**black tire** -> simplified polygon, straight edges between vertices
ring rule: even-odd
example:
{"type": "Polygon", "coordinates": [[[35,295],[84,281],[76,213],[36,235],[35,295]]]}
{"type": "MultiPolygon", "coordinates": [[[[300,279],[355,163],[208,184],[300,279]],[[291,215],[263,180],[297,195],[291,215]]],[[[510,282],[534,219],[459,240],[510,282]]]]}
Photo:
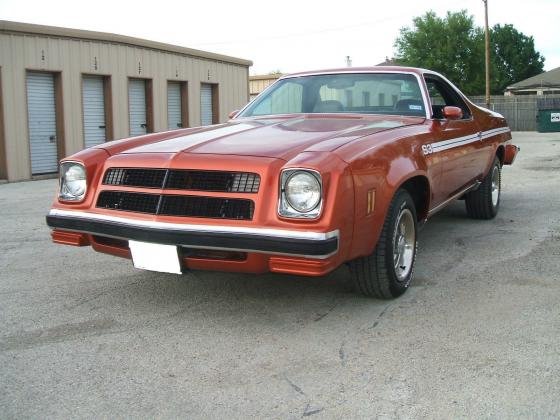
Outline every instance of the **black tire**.
{"type": "Polygon", "coordinates": [[[467,214],[474,219],[492,219],[497,215],[500,203],[501,189],[501,165],[500,160],[496,157],[490,170],[483,180],[479,188],[466,194],[465,199],[467,214]]]}
{"type": "Polygon", "coordinates": [[[356,290],[365,296],[387,299],[395,298],[403,294],[408,288],[413,277],[417,246],[417,222],[416,209],[412,198],[406,190],[398,190],[390,204],[379,240],[372,254],[368,256],[358,258],[350,262],[350,271],[356,290]],[[399,248],[404,256],[405,249],[407,258],[402,260],[404,264],[397,267],[394,259],[396,250],[395,243],[401,244],[406,240],[402,234],[402,228],[397,225],[398,221],[406,224],[405,231],[410,231],[413,237],[412,243],[403,248],[399,248]]]}

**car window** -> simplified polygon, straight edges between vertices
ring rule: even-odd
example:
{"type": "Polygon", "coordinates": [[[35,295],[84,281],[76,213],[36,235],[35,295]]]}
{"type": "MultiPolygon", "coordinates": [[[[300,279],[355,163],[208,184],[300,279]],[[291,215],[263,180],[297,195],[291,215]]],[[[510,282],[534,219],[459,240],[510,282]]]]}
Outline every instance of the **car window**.
{"type": "Polygon", "coordinates": [[[442,111],[445,106],[455,106],[461,108],[463,112],[463,119],[469,119],[471,116],[469,108],[457,92],[457,91],[442,79],[430,75],[425,78],[426,84],[432,107],[432,117],[436,119],[443,119],[442,111]]]}
{"type": "Polygon", "coordinates": [[[259,95],[239,116],[250,116],[293,113],[355,113],[405,115],[426,117],[424,103],[417,78],[413,74],[397,73],[365,73],[361,74],[348,73],[313,75],[282,79],[274,84],[272,88],[259,95]]]}
{"type": "Polygon", "coordinates": [[[259,102],[253,111],[253,115],[287,114],[302,112],[302,96],[303,88],[301,84],[292,82],[288,82],[284,84],[282,89],[278,89],[274,91],[263,100],[259,102]]]}
{"type": "Polygon", "coordinates": [[[432,105],[441,105],[445,106],[446,104],[445,100],[436,87],[435,87],[433,82],[431,82],[427,81],[428,92],[429,94],[432,105]]]}

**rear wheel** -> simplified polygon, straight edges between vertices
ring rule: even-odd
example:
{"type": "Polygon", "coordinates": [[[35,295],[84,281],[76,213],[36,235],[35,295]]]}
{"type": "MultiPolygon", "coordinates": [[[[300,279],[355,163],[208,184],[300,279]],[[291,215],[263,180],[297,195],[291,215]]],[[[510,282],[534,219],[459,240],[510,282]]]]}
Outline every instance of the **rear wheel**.
{"type": "Polygon", "coordinates": [[[500,202],[501,188],[501,165],[500,160],[496,157],[490,170],[483,180],[479,188],[466,194],[465,200],[467,213],[471,218],[478,219],[491,219],[495,217],[498,212],[500,202]]]}
{"type": "Polygon", "coordinates": [[[388,299],[400,296],[407,290],[413,275],[417,246],[417,222],[415,205],[412,198],[406,190],[399,190],[395,195],[390,205],[379,240],[372,254],[351,261],[350,266],[351,275],[357,291],[367,296],[388,299]]]}

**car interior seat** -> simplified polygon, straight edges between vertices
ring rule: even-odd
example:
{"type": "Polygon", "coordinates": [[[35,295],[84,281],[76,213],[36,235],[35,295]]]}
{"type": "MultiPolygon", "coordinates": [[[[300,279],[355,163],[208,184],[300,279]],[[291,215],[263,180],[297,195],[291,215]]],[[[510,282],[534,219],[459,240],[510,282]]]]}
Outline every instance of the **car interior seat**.
{"type": "Polygon", "coordinates": [[[326,100],[324,101],[318,101],[315,105],[312,112],[319,113],[339,112],[343,111],[343,107],[342,103],[336,100],[326,100]]]}

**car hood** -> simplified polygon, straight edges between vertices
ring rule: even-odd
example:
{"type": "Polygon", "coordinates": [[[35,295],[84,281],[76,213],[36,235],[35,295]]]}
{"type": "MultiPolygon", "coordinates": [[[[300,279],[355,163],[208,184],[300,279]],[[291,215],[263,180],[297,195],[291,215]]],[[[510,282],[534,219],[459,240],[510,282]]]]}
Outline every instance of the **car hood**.
{"type": "Polygon", "coordinates": [[[188,134],[177,136],[177,133],[170,132],[168,137],[155,142],[123,151],[124,154],[147,153],[182,153],[257,156],[288,160],[302,151],[331,151],[353,140],[382,131],[390,130],[409,125],[422,123],[425,119],[414,117],[401,117],[380,115],[370,116],[340,115],[300,115],[294,116],[267,118],[244,118],[198,130],[188,134]]]}

